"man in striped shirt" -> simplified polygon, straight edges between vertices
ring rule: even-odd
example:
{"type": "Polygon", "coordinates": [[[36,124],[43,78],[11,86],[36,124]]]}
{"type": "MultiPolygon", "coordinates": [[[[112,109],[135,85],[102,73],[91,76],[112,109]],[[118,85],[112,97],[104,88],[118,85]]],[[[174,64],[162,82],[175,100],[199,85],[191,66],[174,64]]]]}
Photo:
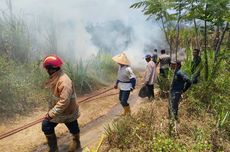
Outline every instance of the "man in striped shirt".
{"type": "Polygon", "coordinates": [[[160,68],[160,75],[164,77],[167,77],[168,75],[169,68],[171,60],[170,56],[166,54],[165,50],[163,50],[165,49],[161,50],[161,55],[159,56],[160,68]]]}

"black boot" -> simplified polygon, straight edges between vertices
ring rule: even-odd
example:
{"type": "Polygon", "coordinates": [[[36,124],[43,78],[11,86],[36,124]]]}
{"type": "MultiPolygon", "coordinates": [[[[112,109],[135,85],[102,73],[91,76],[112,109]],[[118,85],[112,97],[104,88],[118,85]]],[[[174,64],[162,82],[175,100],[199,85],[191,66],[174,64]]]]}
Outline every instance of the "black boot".
{"type": "Polygon", "coordinates": [[[49,152],[58,152],[57,139],[55,134],[49,134],[51,135],[46,135],[46,137],[49,149],[49,152]]]}
{"type": "Polygon", "coordinates": [[[68,152],[76,152],[74,151],[81,152],[82,150],[80,140],[80,134],[73,134],[72,137],[73,135],[73,140],[71,144],[70,145],[68,152]]]}

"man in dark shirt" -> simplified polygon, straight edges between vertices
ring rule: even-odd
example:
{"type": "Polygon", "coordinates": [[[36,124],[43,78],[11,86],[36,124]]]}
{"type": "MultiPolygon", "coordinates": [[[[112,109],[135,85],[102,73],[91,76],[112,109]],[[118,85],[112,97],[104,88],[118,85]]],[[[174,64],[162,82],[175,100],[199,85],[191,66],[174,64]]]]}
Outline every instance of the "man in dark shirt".
{"type": "Polygon", "coordinates": [[[201,71],[203,66],[202,64],[201,57],[199,55],[200,50],[198,49],[194,49],[193,52],[193,59],[191,63],[191,75],[192,73],[191,80],[193,84],[199,83],[198,82],[200,74],[201,71]]]}
{"type": "Polygon", "coordinates": [[[169,107],[170,115],[173,119],[178,120],[178,109],[181,96],[181,94],[185,92],[191,85],[191,82],[187,76],[181,70],[181,62],[177,61],[175,62],[171,62],[171,69],[174,70],[174,74],[173,79],[171,86],[170,95],[170,100],[169,107]]]}
{"type": "Polygon", "coordinates": [[[157,48],[156,50],[155,48],[152,56],[152,60],[156,65],[158,61],[158,59],[157,48]]]}

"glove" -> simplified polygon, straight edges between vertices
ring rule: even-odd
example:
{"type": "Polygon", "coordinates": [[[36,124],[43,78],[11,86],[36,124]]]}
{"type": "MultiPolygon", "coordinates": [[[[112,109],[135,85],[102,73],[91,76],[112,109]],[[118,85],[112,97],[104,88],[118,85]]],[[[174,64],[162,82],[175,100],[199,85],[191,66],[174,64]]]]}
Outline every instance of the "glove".
{"type": "Polygon", "coordinates": [[[116,82],[114,86],[114,89],[117,89],[118,87],[118,83],[121,81],[117,80],[116,81],[116,82]]]}
{"type": "Polygon", "coordinates": [[[114,89],[117,89],[119,87],[116,85],[114,85],[114,89]]]}
{"type": "Polygon", "coordinates": [[[50,120],[53,118],[51,117],[50,117],[48,113],[45,115],[45,119],[50,120]]]}
{"type": "Polygon", "coordinates": [[[142,83],[142,86],[146,86],[148,83],[149,82],[146,82],[142,83]]]}
{"type": "Polygon", "coordinates": [[[135,88],[130,88],[131,93],[135,88]]]}

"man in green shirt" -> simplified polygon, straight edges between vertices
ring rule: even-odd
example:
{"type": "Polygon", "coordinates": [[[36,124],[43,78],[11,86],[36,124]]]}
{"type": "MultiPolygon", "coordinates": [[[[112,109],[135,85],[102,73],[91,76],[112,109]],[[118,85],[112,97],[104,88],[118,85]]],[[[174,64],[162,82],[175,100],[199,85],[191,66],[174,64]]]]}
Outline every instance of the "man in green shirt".
{"type": "Polygon", "coordinates": [[[202,62],[200,55],[199,56],[200,50],[198,49],[194,49],[193,52],[193,59],[191,63],[191,75],[192,73],[191,79],[193,84],[194,84],[198,83],[199,79],[200,73],[203,67],[202,62]]]}

